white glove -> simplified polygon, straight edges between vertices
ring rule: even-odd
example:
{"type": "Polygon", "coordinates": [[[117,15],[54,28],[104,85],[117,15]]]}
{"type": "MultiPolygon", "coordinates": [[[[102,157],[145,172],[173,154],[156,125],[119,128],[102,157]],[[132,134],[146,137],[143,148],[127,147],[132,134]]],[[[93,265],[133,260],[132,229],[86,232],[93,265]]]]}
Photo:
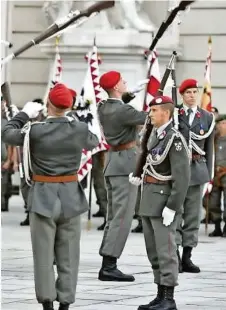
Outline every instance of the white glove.
{"type": "Polygon", "coordinates": [[[213,186],[212,182],[211,181],[209,182],[204,184],[203,191],[203,196],[207,195],[205,194],[210,194],[212,190],[213,186]]]}
{"type": "Polygon", "coordinates": [[[133,89],[129,92],[135,94],[143,90],[148,82],[149,82],[149,79],[144,79],[146,80],[139,81],[134,88],[135,89],[133,89]]]}
{"type": "MultiPolygon", "coordinates": [[[[11,110],[13,115],[12,117],[14,117],[17,113],[18,115],[19,111],[17,107],[15,107],[17,106],[12,104],[10,107],[11,110]]],[[[6,111],[6,116],[8,120],[10,118],[10,114],[9,109],[6,105],[5,109],[6,111]]]]}
{"type": "Polygon", "coordinates": [[[132,172],[129,176],[129,182],[134,185],[136,186],[140,186],[142,183],[142,179],[138,177],[134,177],[132,172]]]}
{"type": "Polygon", "coordinates": [[[163,220],[163,225],[168,226],[173,222],[175,215],[176,212],[175,211],[168,208],[169,207],[164,207],[162,214],[163,220]]]}
{"type": "Polygon", "coordinates": [[[43,110],[43,108],[44,108],[42,104],[35,102],[27,102],[22,110],[23,112],[27,114],[30,119],[36,118],[39,114],[39,112],[43,110]]]}

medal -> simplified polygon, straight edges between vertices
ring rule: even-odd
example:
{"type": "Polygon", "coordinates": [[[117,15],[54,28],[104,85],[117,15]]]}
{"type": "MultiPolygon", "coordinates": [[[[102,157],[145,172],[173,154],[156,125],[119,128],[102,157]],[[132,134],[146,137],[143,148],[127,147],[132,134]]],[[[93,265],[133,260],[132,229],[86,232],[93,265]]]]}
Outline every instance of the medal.
{"type": "Polygon", "coordinates": [[[202,128],[200,131],[200,135],[203,135],[204,134],[204,130],[202,128]]]}

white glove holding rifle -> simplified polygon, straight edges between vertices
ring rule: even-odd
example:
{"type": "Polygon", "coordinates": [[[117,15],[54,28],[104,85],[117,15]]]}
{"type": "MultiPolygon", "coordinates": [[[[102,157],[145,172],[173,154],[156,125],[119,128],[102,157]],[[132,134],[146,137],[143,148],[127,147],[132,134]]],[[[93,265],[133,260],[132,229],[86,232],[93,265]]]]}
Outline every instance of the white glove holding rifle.
{"type": "Polygon", "coordinates": [[[130,93],[134,94],[134,95],[138,93],[143,90],[149,81],[149,79],[144,79],[146,80],[139,81],[136,85],[131,91],[130,89],[130,93]]]}

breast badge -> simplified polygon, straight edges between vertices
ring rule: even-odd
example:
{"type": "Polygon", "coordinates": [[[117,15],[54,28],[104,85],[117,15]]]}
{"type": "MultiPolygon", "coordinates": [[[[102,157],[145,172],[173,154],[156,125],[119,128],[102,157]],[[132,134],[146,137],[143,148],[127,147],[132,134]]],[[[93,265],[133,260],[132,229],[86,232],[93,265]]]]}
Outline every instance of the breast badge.
{"type": "Polygon", "coordinates": [[[181,151],[182,149],[182,143],[180,142],[176,142],[174,143],[176,151],[181,151]]]}

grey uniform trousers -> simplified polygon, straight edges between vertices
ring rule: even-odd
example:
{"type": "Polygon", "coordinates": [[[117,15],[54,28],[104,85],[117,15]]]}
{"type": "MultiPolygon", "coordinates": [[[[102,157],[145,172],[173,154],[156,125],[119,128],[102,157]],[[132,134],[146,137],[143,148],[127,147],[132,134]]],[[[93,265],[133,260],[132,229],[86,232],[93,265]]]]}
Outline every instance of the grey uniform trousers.
{"type": "Polygon", "coordinates": [[[223,219],[225,222],[226,224],[226,187],[221,187],[214,185],[212,190],[210,194],[208,200],[209,198],[209,211],[214,222],[221,221],[222,219],[222,213],[221,209],[222,199],[222,192],[223,194],[223,207],[224,205],[223,214],[223,219]]]}
{"type": "Polygon", "coordinates": [[[128,176],[111,176],[105,178],[107,188],[108,198],[107,223],[105,229],[103,238],[99,253],[102,256],[111,256],[119,258],[124,248],[127,238],[128,237],[133,219],[134,212],[137,192],[137,188],[130,183],[128,176]]]}
{"type": "Polygon", "coordinates": [[[92,168],[92,173],[94,189],[96,194],[97,201],[100,207],[100,211],[104,213],[105,215],[107,212],[107,191],[105,186],[105,182],[103,170],[103,165],[101,161],[101,157],[99,153],[97,153],[92,156],[93,165],[92,168]]]}
{"type": "Polygon", "coordinates": [[[145,240],[146,248],[148,258],[152,266],[154,277],[154,282],[161,285],[168,286],[176,286],[178,278],[178,260],[176,252],[177,247],[175,237],[176,239],[176,227],[177,223],[175,218],[173,222],[167,227],[163,225],[163,219],[159,217],[142,217],[143,229],[144,236],[145,240]]]}
{"type": "Polygon", "coordinates": [[[201,206],[203,185],[195,185],[193,186],[189,186],[182,210],[177,216],[177,228],[176,241],[177,245],[181,245],[183,247],[190,247],[192,248],[197,246],[198,242],[198,234],[200,225],[201,215],[201,206]]]}
{"type": "Polygon", "coordinates": [[[30,225],[32,245],[33,252],[34,268],[35,287],[37,302],[42,303],[45,301],[52,301],[57,300],[61,303],[66,303],[70,304],[74,302],[77,282],[80,253],[80,237],[81,233],[80,216],[65,219],[61,211],[60,205],[57,205],[52,218],[47,218],[36,213],[30,212],[30,225]],[[58,277],[55,283],[54,267],[53,266],[54,256],[56,261],[58,277]]]}

